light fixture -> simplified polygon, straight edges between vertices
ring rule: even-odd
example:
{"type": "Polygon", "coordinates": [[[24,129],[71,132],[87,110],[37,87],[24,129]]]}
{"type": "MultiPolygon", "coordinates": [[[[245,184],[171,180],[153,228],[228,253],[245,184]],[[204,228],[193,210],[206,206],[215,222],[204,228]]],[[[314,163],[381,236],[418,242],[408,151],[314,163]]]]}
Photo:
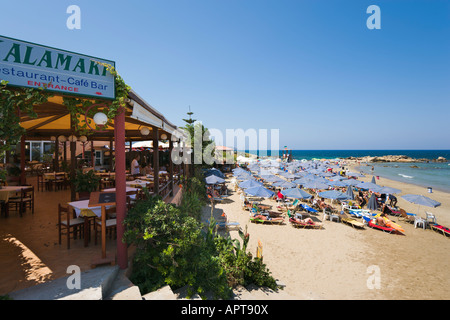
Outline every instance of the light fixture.
{"type": "Polygon", "coordinates": [[[150,129],[147,127],[142,127],[140,130],[141,135],[145,135],[145,136],[150,134],[150,129]]]}
{"type": "Polygon", "coordinates": [[[92,104],[85,112],[85,122],[88,127],[92,130],[96,132],[107,132],[106,130],[104,131],[103,130],[105,126],[108,122],[108,118],[106,114],[102,112],[97,112],[92,118],[96,126],[96,128],[92,128],[90,124],[91,121],[88,118],[89,111],[94,108],[98,108],[101,110],[108,108],[107,105],[101,104],[92,104]]]}
{"type": "Polygon", "coordinates": [[[70,135],[68,138],[69,141],[72,142],[76,142],[78,140],[76,136],[74,135],[70,135]]]}
{"type": "Polygon", "coordinates": [[[95,114],[93,118],[94,123],[99,126],[103,126],[107,123],[108,119],[108,117],[103,112],[99,112],[95,114]]]}
{"type": "Polygon", "coordinates": [[[167,140],[167,135],[163,133],[161,136],[162,141],[163,140],[167,140]]]}
{"type": "Polygon", "coordinates": [[[80,136],[79,141],[83,143],[87,142],[88,138],[85,136],[80,136]]]}
{"type": "Polygon", "coordinates": [[[61,142],[66,142],[67,140],[67,138],[63,135],[59,136],[58,137],[58,141],[61,142]]]}
{"type": "Polygon", "coordinates": [[[56,137],[55,136],[51,136],[50,140],[52,141],[56,141],[56,137]]]}

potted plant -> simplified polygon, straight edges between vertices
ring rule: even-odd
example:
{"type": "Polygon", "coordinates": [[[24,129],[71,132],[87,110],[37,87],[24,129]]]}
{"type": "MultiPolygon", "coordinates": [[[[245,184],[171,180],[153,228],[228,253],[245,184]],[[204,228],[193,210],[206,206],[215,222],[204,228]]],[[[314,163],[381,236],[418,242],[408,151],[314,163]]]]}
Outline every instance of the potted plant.
{"type": "Polygon", "coordinates": [[[91,192],[95,191],[99,188],[100,177],[96,176],[93,170],[88,171],[84,173],[82,170],[77,170],[75,176],[71,180],[75,188],[75,191],[78,192],[80,199],[88,199],[91,192]]]}

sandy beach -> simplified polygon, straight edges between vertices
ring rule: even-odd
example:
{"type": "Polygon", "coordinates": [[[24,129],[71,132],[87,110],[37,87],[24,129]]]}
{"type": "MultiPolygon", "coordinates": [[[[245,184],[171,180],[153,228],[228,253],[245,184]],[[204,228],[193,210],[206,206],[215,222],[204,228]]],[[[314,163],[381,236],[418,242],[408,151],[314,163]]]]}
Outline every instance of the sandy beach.
{"type": "MultiPolygon", "coordinates": [[[[243,230],[247,226],[250,236],[249,251],[255,255],[259,240],[263,246],[263,259],[273,276],[286,285],[284,292],[294,299],[397,299],[401,300],[420,299],[448,299],[450,295],[450,276],[447,271],[450,260],[450,239],[430,229],[414,228],[414,224],[410,224],[397,217],[389,216],[391,220],[395,221],[405,229],[405,236],[386,233],[366,227],[363,231],[342,223],[323,221],[323,214],[311,215],[315,221],[322,222],[324,226],[323,230],[297,229],[290,225],[286,217],[284,225],[255,224],[249,221],[249,211],[242,209],[239,192],[232,192],[229,200],[215,204],[214,215],[220,215],[223,210],[231,221],[238,221],[243,230]]],[[[441,206],[435,208],[421,207],[419,215],[425,217],[425,210],[432,212],[437,216],[437,222],[445,226],[450,226],[450,198],[448,193],[438,191],[428,194],[425,188],[380,178],[376,184],[402,189],[402,193],[397,195],[399,207],[403,208],[408,212],[417,213],[419,207],[402,199],[401,195],[410,193],[428,196],[440,202],[441,206]]],[[[273,205],[276,209],[276,201],[265,199],[263,203],[273,205]]],[[[230,231],[230,237],[239,239],[237,231],[230,231]]],[[[373,177],[358,178],[363,181],[369,181],[373,177]]],[[[205,216],[209,217],[210,209],[205,208],[205,216]]],[[[230,190],[230,180],[226,180],[230,190]]]]}

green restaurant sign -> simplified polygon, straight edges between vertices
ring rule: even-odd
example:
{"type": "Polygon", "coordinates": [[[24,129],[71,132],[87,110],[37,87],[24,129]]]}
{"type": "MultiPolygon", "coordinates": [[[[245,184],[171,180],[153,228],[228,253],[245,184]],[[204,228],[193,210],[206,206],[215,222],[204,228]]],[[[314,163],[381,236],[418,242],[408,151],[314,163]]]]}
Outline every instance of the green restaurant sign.
{"type": "Polygon", "coordinates": [[[115,62],[111,61],[31,43],[2,36],[0,36],[0,80],[5,80],[9,82],[8,84],[14,86],[37,88],[47,86],[47,90],[53,91],[64,94],[84,96],[105,99],[115,99],[115,78],[106,68],[106,67],[98,62],[115,67],[115,62]]]}

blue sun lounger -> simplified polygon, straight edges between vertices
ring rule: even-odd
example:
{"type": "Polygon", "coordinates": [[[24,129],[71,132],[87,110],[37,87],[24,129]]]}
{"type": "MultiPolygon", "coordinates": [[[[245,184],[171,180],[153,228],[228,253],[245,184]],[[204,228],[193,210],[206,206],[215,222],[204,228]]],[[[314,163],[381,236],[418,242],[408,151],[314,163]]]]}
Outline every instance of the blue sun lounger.
{"type": "Polygon", "coordinates": [[[303,204],[299,205],[305,210],[308,212],[310,212],[317,213],[318,211],[312,208],[307,205],[303,204]]]}

